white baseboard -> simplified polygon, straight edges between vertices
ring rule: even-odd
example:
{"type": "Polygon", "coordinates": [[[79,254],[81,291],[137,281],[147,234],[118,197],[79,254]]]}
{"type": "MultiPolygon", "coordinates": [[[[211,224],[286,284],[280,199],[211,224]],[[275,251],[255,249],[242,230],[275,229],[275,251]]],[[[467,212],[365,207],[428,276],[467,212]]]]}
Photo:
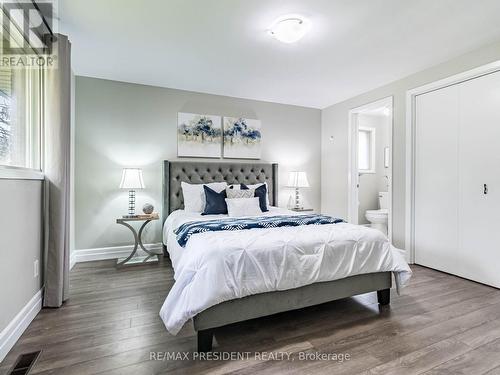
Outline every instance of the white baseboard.
{"type": "Polygon", "coordinates": [[[71,250],[70,257],[70,262],[69,266],[70,270],[73,269],[73,268],[76,263],[76,261],[75,250],[71,250]]]}
{"type": "Polygon", "coordinates": [[[19,338],[40,311],[42,307],[42,303],[43,287],[31,299],[0,334],[0,364],[15,344],[19,338]]]}
{"type": "MultiPolygon", "coordinates": [[[[72,268],[76,263],[93,261],[100,260],[114,259],[128,256],[131,252],[134,246],[117,246],[115,247],[96,248],[86,249],[81,249],[75,250],[71,253],[70,260],[70,268],[72,268]]],[[[152,244],[145,244],[144,247],[148,250],[156,252],[161,253],[162,249],[162,243],[156,243],[152,244]]],[[[137,252],[138,256],[146,255],[146,253],[139,248],[137,252]]]]}

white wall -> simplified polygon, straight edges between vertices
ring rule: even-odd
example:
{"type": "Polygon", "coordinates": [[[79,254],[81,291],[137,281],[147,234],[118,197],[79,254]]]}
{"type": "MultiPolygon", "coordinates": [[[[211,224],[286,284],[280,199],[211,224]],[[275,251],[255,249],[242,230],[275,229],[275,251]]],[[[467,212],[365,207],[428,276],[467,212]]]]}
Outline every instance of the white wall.
{"type": "Polygon", "coordinates": [[[348,176],[348,114],[349,110],[374,101],[390,96],[394,96],[393,165],[393,240],[396,246],[404,249],[405,223],[405,141],[406,91],[410,89],[495,61],[500,59],[500,42],[479,49],[447,62],[428,69],[403,79],[329,107],[322,111],[322,174],[321,206],[323,212],[342,217],[347,217],[348,176]],[[333,142],[329,139],[333,135],[333,142]]]}
{"type": "MultiPolygon", "coordinates": [[[[315,209],[320,209],[321,118],[321,110],[248,100],[90,78],[76,77],[76,120],[75,211],[75,233],[76,249],[82,249],[126,245],[131,243],[131,233],[125,228],[114,223],[115,219],[127,212],[127,192],[118,190],[122,167],[127,166],[143,167],[146,190],[136,192],[139,211],[145,201],[153,203],[158,211],[161,207],[161,167],[163,159],[175,159],[177,152],[176,128],[178,112],[187,112],[256,118],[262,121],[263,142],[262,161],[279,163],[280,205],[286,205],[291,191],[283,187],[287,181],[287,173],[292,170],[302,170],[307,172],[311,188],[304,190],[305,200],[315,209]]],[[[144,243],[161,242],[160,222],[155,222],[144,235],[144,243]]]]}

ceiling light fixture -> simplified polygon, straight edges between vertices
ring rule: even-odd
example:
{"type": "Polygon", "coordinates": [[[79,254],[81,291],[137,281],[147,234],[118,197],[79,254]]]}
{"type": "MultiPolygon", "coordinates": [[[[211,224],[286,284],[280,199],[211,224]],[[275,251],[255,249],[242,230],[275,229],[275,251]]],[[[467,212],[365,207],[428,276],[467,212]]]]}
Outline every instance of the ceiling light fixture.
{"type": "Polygon", "coordinates": [[[286,15],[288,16],[283,16],[277,19],[268,30],[269,34],[281,42],[290,44],[298,41],[306,35],[310,28],[310,22],[305,18],[301,16],[297,15],[286,15]]]}

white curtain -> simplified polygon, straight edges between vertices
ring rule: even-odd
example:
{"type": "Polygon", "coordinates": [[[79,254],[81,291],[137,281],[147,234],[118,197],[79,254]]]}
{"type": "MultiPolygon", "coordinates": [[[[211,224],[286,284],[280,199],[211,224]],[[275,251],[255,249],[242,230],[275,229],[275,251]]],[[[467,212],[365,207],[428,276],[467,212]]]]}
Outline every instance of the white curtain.
{"type": "Polygon", "coordinates": [[[69,296],[70,217],[70,145],[71,137],[70,133],[71,109],[71,45],[66,35],[56,34],[57,40],[53,51],[57,56],[57,67],[46,69],[44,82],[45,86],[44,143],[44,161],[43,169],[45,176],[45,221],[45,260],[45,280],[44,307],[59,307],[69,296]]]}

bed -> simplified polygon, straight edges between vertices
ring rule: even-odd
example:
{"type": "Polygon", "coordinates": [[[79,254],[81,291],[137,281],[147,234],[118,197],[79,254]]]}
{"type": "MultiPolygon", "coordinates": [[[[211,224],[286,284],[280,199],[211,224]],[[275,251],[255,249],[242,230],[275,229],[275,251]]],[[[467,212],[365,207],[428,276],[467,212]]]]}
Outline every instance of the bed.
{"type": "MultiPolygon", "coordinates": [[[[183,211],[183,198],[181,183],[201,184],[224,181],[230,184],[248,184],[267,183],[271,210],[265,215],[287,215],[288,211],[277,208],[278,176],[278,165],[266,163],[169,161],[163,161],[163,202],[164,248],[165,255],[171,258],[176,280],[161,310],[160,315],[169,331],[176,334],[185,322],[192,319],[198,338],[198,351],[204,352],[212,350],[214,330],[219,327],[238,322],[333,301],[339,299],[376,291],[380,305],[389,305],[393,272],[398,287],[404,285],[411,276],[411,271],[400,253],[389,244],[385,236],[373,229],[343,223],[332,225],[308,225],[295,228],[269,228],[251,232],[247,230],[211,233],[201,233],[192,237],[190,248],[181,248],[174,241],[176,237],[173,232],[180,224],[199,218],[183,211]],[[249,250],[241,252],[220,248],[232,243],[238,246],[239,242],[251,243],[261,251],[250,262],[240,254],[250,254],[249,250]],[[315,249],[322,248],[325,238],[333,238],[338,250],[317,254],[308,253],[309,242],[315,249]],[[287,251],[278,247],[287,236],[294,237],[295,244],[287,251]],[[250,282],[242,286],[237,283],[242,277],[250,282]],[[265,281],[259,280],[267,277],[267,272],[274,276],[265,281]],[[291,260],[284,255],[290,252],[291,260]],[[269,252],[265,247],[269,242],[269,252]],[[232,257],[235,252],[239,257],[232,257]]],[[[208,215],[203,220],[214,220],[208,215]]]]}

